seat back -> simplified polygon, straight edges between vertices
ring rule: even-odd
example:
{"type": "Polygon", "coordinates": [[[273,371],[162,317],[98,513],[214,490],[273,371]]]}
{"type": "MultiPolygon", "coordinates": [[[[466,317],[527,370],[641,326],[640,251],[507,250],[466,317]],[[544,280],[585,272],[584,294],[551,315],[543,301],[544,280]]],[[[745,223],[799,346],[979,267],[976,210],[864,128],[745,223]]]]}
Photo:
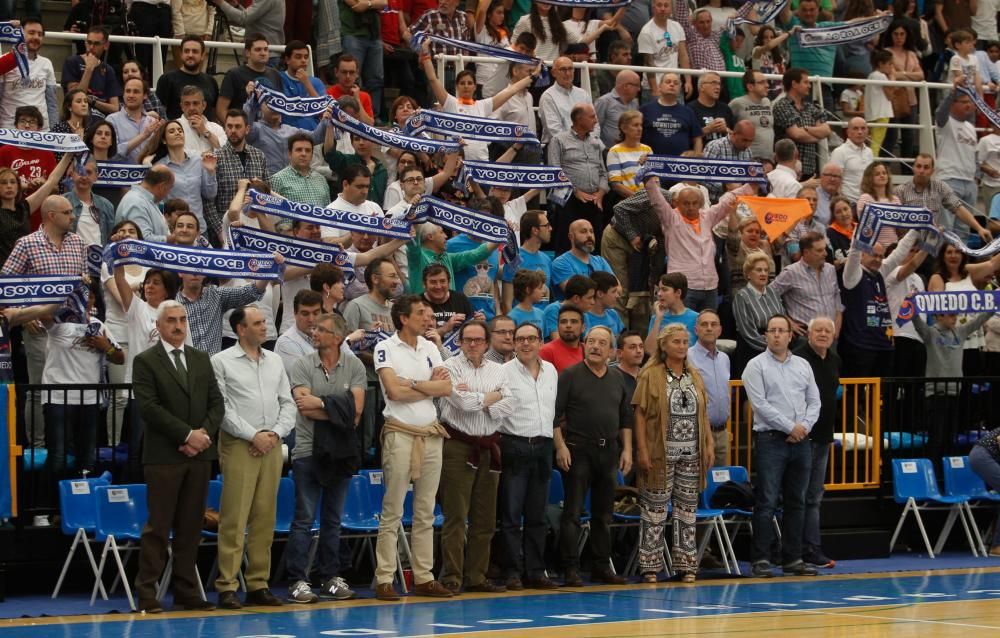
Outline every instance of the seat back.
{"type": "Polygon", "coordinates": [[[208,486],[208,492],[206,504],[206,507],[221,513],[221,500],[223,484],[221,480],[215,479],[217,480],[210,480],[208,486]]]}
{"type": "Polygon", "coordinates": [[[982,498],[987,496],[988,492],[985,483],[981,477],[973,471],[970,465],[968,456],[956,456],[954,457],[943,457],[942,463],[945,494],[949,496],[964,496],[972,498],[982,498]]]}
{"type": "Polygon", "coordinates": [[[710,468],[707,473],[706,486],[702,493],[702,507],[706,508],[710,508],[711,498],[720,485],[728,481],[741,482],[749,482],[749,476],[746,468],[742,466],[719,466],[710,468]]]}
{"type": "Polygon", "coordinates": [[[142,529],[148,517],[146,484],[128,484],[119,486],[99,485],[94,489],[96,505],[95,536],[99,541],[103,541],[110,535],[136,539],[140,538],[142,529]]]}
{"type": "Polygon", "coordinates": [[[368,483],[368,492],[371,505],[376,512],[381,512],[383,499],[385,494],[384,475],[382,470],[364,469],[359,471],[359,475],[365,478],[368,483]]]}
{"type": "Polygon", "coordinates": [[[59,482],[60,512],[60,523],[63,534],[74,536],[80,528],[91,534],[95,529],[96,523],[96,504],[94,491],[97,486],[110,484],[111,474],[107,471],[97,478],[64,480],[59,482]]]}
{"type": "Polygon", "coordinates": [[[897,503],[905,503],[910,497],[919,502],[941,496],[937,484],[933,466],[930,460],[925,458],[914,458],[912,459],[893,459],[893,482],[894,498],[897,503]]]}
{"type": "Polygon", "coordinates": [[[548,503],[551,505],[562,505],[565,499],[563,482],[561,472],[554,468],[552,471],[550,483],[548,503]]]}
{"type": "Polygon", "coordinates": [[[345,525],[369,520],[374,517],[368,490],[368,479],[359,475],[353,475],[350,482],[342,516],[342,520],[345,525]]]}
{"type": "Polygon", "coordinates": [[[275,528],[276,531],[285,532],[289,531],[294,518],[295,506],[295,485],[293,479],[286,477],[281,477],[278,486],[276,507],[275,528]]]}

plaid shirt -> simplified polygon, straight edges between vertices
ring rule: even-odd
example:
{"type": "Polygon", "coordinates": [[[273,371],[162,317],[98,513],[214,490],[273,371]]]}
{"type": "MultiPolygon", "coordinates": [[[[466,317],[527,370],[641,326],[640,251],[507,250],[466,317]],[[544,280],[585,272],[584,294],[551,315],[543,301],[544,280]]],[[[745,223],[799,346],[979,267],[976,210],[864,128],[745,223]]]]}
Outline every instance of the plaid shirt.
{"type": "Polygon", "coordinates": [[[720,46],[720,37],[723,30],[714,30],[706,37],[701,35],[692,25],[690,10],[687,0],[674,0],[673,19],[679,23],[685,31],[687,52],[689,56],[690,68],[717,71],[726,71],[726,65],[720,46]]]}
{"type": "MultiPolygon", "coordinates": [[[[466,12],[456,10],[450,18],[437,9],[425,12],[410,28],[412,32],[421,31],[458,40],[474,41],[472,28],[466,12]]],[[[450,46],[444,46],[435,42],[431,42],[430,49],[432,55],[445,54],[456,55],[462,52],[458,49],[450,46]]]]}
{"type": "Polygon", "coordinates": [[[2,270],[2,275],[80,275],[86,271],[85,244],[78,234],[69,232],[64,235],[61,247],[57,248],[41,228],[17,241],[2,270]]]}
{"type": "Polygon", "coordinates": [[[834,319],[844,308],[837,279],[836,270],[832,264],[824,263],[819,273],[804,261],[800,261],[784,267],[769,287],[783,300],[788,316],[803,325],[807,324],[811,319],[822,316],[834,319]]]}
{"type": "MultiPolygon", "coordinates": [[[[614,205],[614,215],[610,223],[626,240],[631,241],[634,237],[651,236],[663,237],[659,219],[652,207],[647,192],[643,187],[634,194],[614,205]]],[[[670,197],[669,193],[661,188],[664,197],[669,201],[670,197]]]]}
{"type": "MultiPolygon", "coordinates": [[[[806,98],[802,100],[802,110],[798,110],[793,101],[786,96],[776,101],[773,106],[773,113],[775,140],[787,137],[786,129],[790,127],[809,127],[826,121],[823,110],[810,99],[806,98]]],[[[802,143],[796,142],[802,164],[802,178],[805,179],[818,174],[818,143],[802,143]]]]}
{"type": "Polygon", "coordinates": [[[913,206],[921,206],[933,212],[936,224],[940,218],[941,211],[946,210],[954,214],[963,204],[948,184],[932,177],[927,185],[922,191],[918,191],[912,181],[898,185],[893,192],[902,205],[913,206]]]}
{"type": "MultiPolygon", "coordinates": [[[[749,147],[741,151],[735,149],[728,135],[727,136],[713,140],[706,145],[703,152],[703,157],[708,158],[741,161],[752,161],[753,157],[751,149],[749,147]]],[[[725,192],[723,184],[719,182],[706,183],[710,194],[713,199],[717,199],[725,192]]]]}
{"type": "Polygon", "coordinates": [[[317,172],[310,170],[309,175],[303,176],[291,166],[287,166],[272,176],[272,190],[291,201],[322,207],[327,206],[331,201],[330,190],[325,178],[317,172]]]}
{"type": "Polygon", "coordinates": [[[167,117],[166,110],[164,106],[153,90],[151,89],[148,94],[143,103],[143,110],[147,112],[154,111],[159,114],[160,118],[166,121],[167,117]]]}
{"type": "Polygon", "coordinates": [[[213,285],[205,286],[197,300],[190,300],[184,296],[183,291],[177,293],[176,300],[186,307],[189,328],[193,346],[212,355],[221,351],[222,333],[222,316],[224,312],[259,301],[264,295],[254,282],[245,286],[225,288],[213,285]]]}
{"type": "Polygon", "coordinates": [[[222,212],[227,211],[238,188],[238,180],[243,179],[259,179],[268,183],[268,176],[266,166],[266,160],[263,152],[248,144],[244,147],[247,154],[247,161],[245,169],[237,154],[228,142],[216,151],[217,161],[216,177],[217,185],[217,195],[215,199],[215,207],[206,207],[205,218],[210,230],[217,236],[222,232],[222,212]]]}

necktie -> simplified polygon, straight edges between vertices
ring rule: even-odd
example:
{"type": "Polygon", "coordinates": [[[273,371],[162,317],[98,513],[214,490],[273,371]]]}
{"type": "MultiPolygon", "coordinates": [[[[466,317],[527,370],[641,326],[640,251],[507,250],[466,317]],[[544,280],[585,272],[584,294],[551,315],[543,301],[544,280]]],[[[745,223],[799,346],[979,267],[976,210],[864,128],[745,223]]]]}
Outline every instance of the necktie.
{"type": "Polygon", "coordinates": [[[186,367],[181,357],[182,351],[179,349],[174,349],[171,354],[174,358],[175,366],[183,384],[186,388],[188,381],[188,376],[186,367]]]}

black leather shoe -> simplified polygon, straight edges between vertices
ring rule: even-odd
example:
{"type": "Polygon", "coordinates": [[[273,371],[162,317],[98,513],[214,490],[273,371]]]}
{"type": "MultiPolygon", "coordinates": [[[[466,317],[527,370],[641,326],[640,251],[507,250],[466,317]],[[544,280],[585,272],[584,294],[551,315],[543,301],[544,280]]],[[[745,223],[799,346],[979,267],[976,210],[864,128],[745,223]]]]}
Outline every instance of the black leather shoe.
{"type": "Polygon", "coordinates": [[[158,600],[154,599],[140,599],[137,604],[137,611],[152,614],[162,613],[163,610],[158,600]]]}
{"type": "Polygon", "coordinates": [[[248,592],[246,596],[246,604],[249,606],[283,606],[284,603],[270,592],[266,587],[252,592],[248,592]]]}
{"type": "Polygon", "coordinates": [[[175,600],[175,607],[180,606],[183,610],[190,611],[213,611],[216,607],[214,604],[206,600],[199,598],[193,598],[189,599],[185,599],[175,600]]]}
{"type": "Polygon", "coordinates": [[[582,587],[583,583],[582,579],[579,574],[576,570],[567,570],[564,575],[564,587],[582,587]]]}
{"type": "Polygon", "coordinates": [[[592,572],[591,577],[591,581],[612,585],[622,585],[627,583],[626,579],[622,576],[606,571],[608,572],[592,572]]]}
{"type": "Polygon", "coordinates": [[[227,591],[223,592],[220,592],[218,598],[218,605],[219,609],[236,610],[242,609],[243,606],[236,592],[234,591],[227,591]]]}

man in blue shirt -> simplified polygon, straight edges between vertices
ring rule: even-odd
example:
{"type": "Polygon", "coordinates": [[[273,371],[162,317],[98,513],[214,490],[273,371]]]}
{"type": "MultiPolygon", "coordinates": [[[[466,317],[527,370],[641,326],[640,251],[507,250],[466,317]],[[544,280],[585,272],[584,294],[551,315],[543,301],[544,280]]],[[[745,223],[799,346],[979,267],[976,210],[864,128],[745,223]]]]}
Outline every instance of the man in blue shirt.
{"type": "Polygon", "coordinates": [[[543,211],[533,211],[529,210],[521,217],[519,230],[521,263],[519,268],[512,268],[509,264],[505,264],[502,278],[503,282],[502,289],[504,305],[513,308],[514,304],[513,285],[514,278],[518,270],[535,270],[541,272],[544,276],[543,293],[539,301],[536,305],[542,309],[550,302],[550,278],[552,259],[549,255],[541,251],[541,246],[551,241],[552,225],[543,211]]]}
{"type": "MultiPolygon", "coordinates": [[[[286,70],[281,73],[282,86],[281,90],[288,97],[317,97],[326,96],[323,82],[315,77],[309,76],[307,69],[309,62],[309,50],[307,45],[303,42],[295,40],[286,44],[284,55],[286,70]]],[[[290,116],[286,115],[281,118],[284,124],[311,131],[318,125],[319,120],[318,116],[290,116]]]]}
{"type": "Polygon", "coordinates": [[[783,571],[786,575],[815,576],[818,570],[803,561],[803,539],[805,519],[805,498],[811,471],[812,448],[808,436],[820,413],[821,401],[812,368],[806,360],[790,353],[788,347],[794,335],[791,320],[783,315],[775,315],[768,321],[766,333],[767,349],[748,363],[742,377],[746,393],[754,413],[753,440],[756,474],[753,520],[752,569],[754,577],[770,578],[774,576],[770,559],[775,532],[772,521],[780,499],[784,502],[781,529],[781,556],[783,571]]]}
{"type": "Polygon", "coordinates": [[[570,224],[569,235],[572,248],[552,261],[550,277],[552,301],[561,300],[566,297],[566,282],[574,275],[583,275],[588,277],[596,271],[613,272],[609,264],[604,258],[592,254],[595,248],[595,239],[594,230],[589,220],[579,219],[570,224]]]}
{"type": "Polygon", "coordinates": [[[727,429],[730,410],[730,393],[729,384],[731,367],[728,355],[717,348],[717,341],[722,332],[720,316],[715,310],[705,309],[698,314],[695,327],[697,342],[688,350],[689,360],[702,375],[709,401],[708,414],[714,442],[716,466],[728,466],[730,462],[729,435],[727,429]]]}
{"type": "Polygon", "coordinates": [[[585,314],[585,324],[589,327],[600,325],[608,327],[616,338],[624,329],[624,324],[618,313],[613,307],[621,292],[621,286],[617,278],[613,274],[601,271],[596,271],[591,276],[596,286],[593,308],[585,314]]]}
{"type": "Polygon", "coordinates": [[[650,146],[655,154],[679,156],[685,151],[693,150],[697,153],[702,152],[702,127],[692,110],[678,101],[680,86],[680,77],[674,73],[664,73],[661,79],[658,98],[642,105],[639,110],[643,115],[643,129],[642,142],[650,146]]]}

